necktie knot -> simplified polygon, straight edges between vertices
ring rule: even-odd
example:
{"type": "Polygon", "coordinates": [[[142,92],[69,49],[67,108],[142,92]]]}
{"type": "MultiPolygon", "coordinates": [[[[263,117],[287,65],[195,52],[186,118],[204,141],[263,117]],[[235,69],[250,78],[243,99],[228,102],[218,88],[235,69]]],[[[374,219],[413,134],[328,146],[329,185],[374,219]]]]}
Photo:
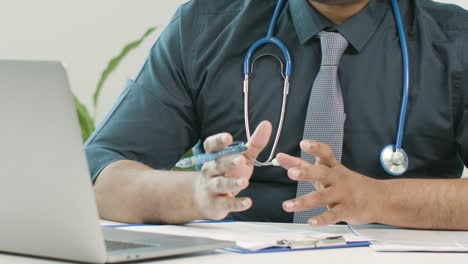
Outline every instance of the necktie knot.
{"type": "Polygon", "coordinates": [[[348,41],[339,33],[322,31],[319,35],[321,43],[322,55],[322,60],[321,65],[338,66],[342,56],[344,52],[348,46],[348,41]]]}

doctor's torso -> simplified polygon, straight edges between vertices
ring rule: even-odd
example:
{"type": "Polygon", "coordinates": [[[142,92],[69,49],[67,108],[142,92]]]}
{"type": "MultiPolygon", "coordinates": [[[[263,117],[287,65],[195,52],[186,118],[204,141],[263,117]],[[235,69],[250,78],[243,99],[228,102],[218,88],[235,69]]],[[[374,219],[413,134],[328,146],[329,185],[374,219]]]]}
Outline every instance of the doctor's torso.
{"type": "MultiPolygon", "coordinates": [[[[384,146],[395,143],[402,93],[402,73],[401,52],[391,9],[387,6],[381,19],[373,21],[378,25],[373,32],[362,34],[364,38],[370,37],[358,53],[351,45],[343,56],[340,65],[339,75],[346,115],[342,163],[351,169],[371,177],[386,179],[393,177],[384,172],[379,163],[380,152],[384,146]]],[[[456,123],[456,89],[467,89],[453,85],[458,72],[456,58],[446,54],[457,47],[447,39],[447,33],[431,25],[432,21],[415,18],[408,40],[412,77],[410,89],[409,104],[403,145],[410,158],[409,170],[403,177],[459,177],[463,169],[458,143],[455,138],[456,123]]],[[[197,111],[200,117],[202,138],[226,130],[234,135],[235,140],[246,140],[243,115],[242,64],[245,52],[252,43],[265,35],[275,1],[251,1],[243,11],[217,15],[224,18],[217,20],[216,15],[206,16],[203,34],[212,35],[211,39],[200,37],[195,43],[200,55],[196,64],[201,66],[196,73],[202,77],[198,83],[197,111]]],[[[292,17],[289,4],[279,19],[275,36],[285,42],[291,52],[293,65],[290,90],[283,128],[277,151],[300,156],[299,143],[302,137],[310,91],[320,66],[321,51],[319,38],[312,38],[304,44],[300,43],[292,17]]],[[[271,120],[275,134],[280,117],[283,83],[279,59],[284,60],[280,51],[273,46],[265,46],[255,53],[253,72],[250,79],[249,102],[250,125],[254,127],[263,120],[271,120]]],[[[275,193],[262,185],[274,183],[284,185],[290,195],[295,195],[295,186],[286,176],[285,171],[280,168],[257,168],[252,179],[252,189],[245,194],[256,192],[270,198],[260,198],[269,206],[276,206],[280,210],[280,204],[268,202],[275,193]]],[[[260,161],[267,160],[274,140],[259,157],[260,161]]],[[[408,14],[408,6],[403,5],[402,12],[408,14]]],[[[255,201],[253,210],[261,210],[255,201]]]]}
{"type": "MultiPolygon", "coordinates": [[[[239,1],[223,0],[216,1],[193,0],[181,7],[152,50],[149,58],[138,78],[126,90],[114,113],[90,141],[87,150],[91,170],[94,176],[106,161],[124,158],[137,159],[155,168],[170,168],[185,150],[198,140],[220,132],[230,132],[235,140],[246,141],[243,107],[243,59],[249,47],[256,41],[265,36],[276,2],[272,0],[239,1]]],[[[463,9],[422,0],[399,1],[408,37],[411,78],[409,100],[403,146],[409,157],[409,169],[402,177],[422,177],[455,178],[461,175],[464,161],[468,163],[468,121],[467,101],[468,73],[468,52],[464,51],[468,38],[468,14],[463,9]]],[[[341,60],[338,73],[341,86],[346,116],[343,146],[342,163],[352,170],[377,179],[392,179],[380,166],[379,156],[383,147],[395,143],[402,97],[402,66],[400,45],[393,15],[388,1],[372,0],[366,8],[343,24],[335,28],[350,42],[341,60]]],[[[293,64],[290,88],[282,133],[276,151],[300,156],[299,143],[302,139],[310,92],[320,67],[321,57],[320,39],[313,37],[328,24],[305,0],[289,0],[280,15],[274,34],[289,47],[293,64]]],[[[280,50],[267,44],[253,55],[255,62],[250,80],[249,103],[250,127],[254,127],[264,120],[272,121],[274,137],[278,126],[283,90],[281,66],[277,58],[284,60],[280,50]]],[[[230,215],[236,220],[292,222],[292,214],[287,214],[281,207],[282,202],[296,196],[296,183],[289,180],[284,169],[275,167],[255,168],[249,187],[239,195],[253,197],[253,207],[247,211],[230,215]]],[[[259,158],[260,162],[268,159],[273,141],[273,139],[259,158]]]]}

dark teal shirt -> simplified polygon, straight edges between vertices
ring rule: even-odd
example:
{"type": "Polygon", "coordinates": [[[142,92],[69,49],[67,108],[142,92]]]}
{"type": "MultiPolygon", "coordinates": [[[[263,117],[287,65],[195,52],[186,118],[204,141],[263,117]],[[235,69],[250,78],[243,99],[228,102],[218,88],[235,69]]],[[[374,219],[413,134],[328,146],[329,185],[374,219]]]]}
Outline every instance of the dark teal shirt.
{"type": "MultiPolygon", "coordinates": [[[[246,141],[243,116],[242,63],[247,49],[257,40],[265,36],[276,2],[272,0],[193,0],[180,7],[175,16],[152,48],[142,70],[134,81],[130,81],[113,110],[87,143],[86,150],[93,181],[105,166],[117,160],[136,160],[157,169],[169,170],[183,154],[200,140],[217,133],[230,132],[236,140],[246,141]]],[[[379,155],[383,147],[395,142],[402,92],[402,66],[399,40],[389,1],[371,0],[368,6],[343,24],[335,28],[305,0],[290,0],[282,10],[276,29],[275,35],[286,43],[292,55],[293,71],[284,126],[277,151],[299,156],[305,118],[310,91],[321,62],[320,40],[313,36],[326,28],[332,28],[342,34],[350,43],[340,63],[339,74],[347,117],[344,136],[342,163],[352,170],[377,179],[392,179],[380,166],[379,155]]],[[[403,145],[410,158],[409,170],[403,177],[414,178],[460,178],[464,164],[468,164],[468,26],[468,12],[458,7],[425,0],[405,0],[400,3],[408,38],[411,66],[411,90],[403,145]]],[[[281,205],[282,201],[295,197],[297,184],[289,180],[282,168],[255,168],[250,186],[239,195],[253,197],[253,207],[246,212],[231,214],[231,218],[242,220],[290,222],[293,216],[283,211],[281,205]]],[[[280,51],[271,46],[264,46],[253,57],[259,57],[250,84],[250,117],[252,128],[263,120],[271,120],[276,131],[280,113],[283,81],[280,74],[280,65],[273,56],[262,56],[267,53],[282,58],[280,51]]],[[[265,161],[272,147],[272,140],[259,159],[265,161]]]]}

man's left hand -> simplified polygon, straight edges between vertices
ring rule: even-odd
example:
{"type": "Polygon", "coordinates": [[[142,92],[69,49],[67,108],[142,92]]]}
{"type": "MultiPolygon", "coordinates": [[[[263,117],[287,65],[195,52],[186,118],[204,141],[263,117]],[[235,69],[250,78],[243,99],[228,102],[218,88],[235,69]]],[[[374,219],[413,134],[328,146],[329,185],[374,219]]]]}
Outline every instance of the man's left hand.
{"type": "Polygon", "coordinates": [[[328,145],[313,141],[303,140],[300,145],[302,150],[315,156],[317,161],[316,164],[311,164],[299,158],[282,153],[277,155],[277,160],[281,166],[287,170],[289,178],[296,181],[309,181],[318,187],[316,191],[283,203],[284,210],[291,213],[310,209],[321,206],[328,206],[329,210],[322,215],[309,219],[309,224],[319,226],[334,224],[341,221],[344,221],[350,224],[359,224],[376,223],[381,215],[383,203],[386,198],[385,191],[382,182],[357,173],[350,170],[345,167],[337,161],[331,149],[328,145]]]}

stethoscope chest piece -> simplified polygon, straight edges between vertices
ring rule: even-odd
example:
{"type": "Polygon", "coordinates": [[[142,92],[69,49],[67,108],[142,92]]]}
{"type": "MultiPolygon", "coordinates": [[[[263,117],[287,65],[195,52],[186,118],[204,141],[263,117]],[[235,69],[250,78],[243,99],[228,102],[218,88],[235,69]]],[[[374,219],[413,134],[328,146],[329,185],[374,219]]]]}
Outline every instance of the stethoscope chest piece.
{"type": "Polygon", "coordinates": [[[400,176],[406,172],[408,168],[409,163],[408,161],[408,157],[406,153],[403,149],[395,149],[395,145],[387,145],[382,151],[380,157],[381,164],[386,172],[393,176],[400,176]]]}

